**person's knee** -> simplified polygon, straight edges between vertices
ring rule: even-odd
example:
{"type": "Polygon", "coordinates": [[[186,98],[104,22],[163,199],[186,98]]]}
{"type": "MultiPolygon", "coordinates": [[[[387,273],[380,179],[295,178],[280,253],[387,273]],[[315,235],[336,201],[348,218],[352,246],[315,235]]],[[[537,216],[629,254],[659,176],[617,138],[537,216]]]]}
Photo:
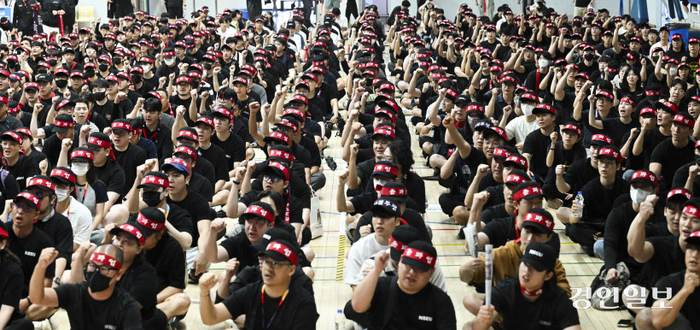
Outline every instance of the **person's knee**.
{"type": "Polygon", "coordinates": [[[128,209],[125,205],[121,204],[116,204],[118,205],[113,205],[103,218],[102,224],[105,225],[112,223],[119,225],[125,223],[128,219],[130,214],[128,209]]]}
{"type": "Polygon", "coordinates": [[[313,268],[311,267],[304,267],[302,270],[305,274],[308,277],[312,280],[313,280],[315,276],[315,272],[313,268]]]}
{"type": "MultiPolygon", "coordinates": [[[[422,150],[427,154],[431,154],[433,146],[433,143],[429,142],[425,142],[422,146],[422,150]]],[[[430,156],[431,161],[431,165],[432,163],[433,155],[430,156]]]]}
{"type": "Polygon", "coordinates": [[[556,216],[561,222],[566,224],[570,222],[569,221],[570,209],[567,207],[560,207],[560,208],[556,210],[556,216]]]}
{"type": "Polygon", "coordinates": [[[593,246],[594,255],[598,258],[602,260],[604,260],[604,240],[601,239],[601,240],[596,241],[593,246]]]}
{"type": "Polygon", "coordinates": [[[456,222],[460,225],[466,225],[469,220],[469,213],[468,209],[464,206],[458,206],[453,209],[453,216],[456,222]]]}
{"type": "Polygon", "coordinates": [[[479,311],[480,307],[483,303],[484,295],[479,293],[474,292],[474,293],[467,294],[463,300],[463,304],[466,309],[474,315],[477,315],[479,311]]]}
{"type": "Polygon", "coordinates": [[[639,330],[656,330],[656,328],[653,324],[652,316],[650,308],[645,308],[636,314],[635,321],[635,327],[639,330]]]}

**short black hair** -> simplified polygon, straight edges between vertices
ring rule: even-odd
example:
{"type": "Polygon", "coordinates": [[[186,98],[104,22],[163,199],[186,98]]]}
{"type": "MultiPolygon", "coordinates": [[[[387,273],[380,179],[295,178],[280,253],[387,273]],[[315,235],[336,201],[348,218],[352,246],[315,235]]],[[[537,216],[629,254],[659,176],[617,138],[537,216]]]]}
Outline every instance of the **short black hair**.
{"type": "Polygon", "coordinates": [[[403,0],[401,4],[402,7],[409,7],[411,6],[411,2],[407,0],[403,0]]]}

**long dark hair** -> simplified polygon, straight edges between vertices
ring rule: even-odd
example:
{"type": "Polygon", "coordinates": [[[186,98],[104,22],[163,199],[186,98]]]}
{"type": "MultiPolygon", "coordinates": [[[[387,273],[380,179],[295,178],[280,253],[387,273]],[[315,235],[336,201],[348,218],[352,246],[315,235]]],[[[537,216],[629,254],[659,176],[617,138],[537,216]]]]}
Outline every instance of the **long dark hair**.
{"type": "Polygon", "coordinates": [[[5,260],[9,260],[21,266],[21,262],[19,258],[12,252],[9,249],[9,242],[7,238],[1,238],[0,242],[5,241],[6,245],[4,249],[0,250],[0,259],[3,263],[5,260]]]}

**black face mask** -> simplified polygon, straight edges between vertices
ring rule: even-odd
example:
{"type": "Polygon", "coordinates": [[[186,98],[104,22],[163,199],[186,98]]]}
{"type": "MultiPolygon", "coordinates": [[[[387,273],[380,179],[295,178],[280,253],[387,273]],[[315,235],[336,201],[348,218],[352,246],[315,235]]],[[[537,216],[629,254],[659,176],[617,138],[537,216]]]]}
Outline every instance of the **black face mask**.
{"type": "Polygon", "coordinates": [[[95,74],[95,70],[86,70],[84,73],[87,78],[91,78],[94,77],[95,74]]]}
{"type": "Polygon", "coordinates": [[[160,197],[161,193],[160,192],[148,191],[144,191],[142,195],[143,195],[143,201],[150,207],[157,207],[161,202],[162,201],[160,197]]]}
{"type": "Polygon", "coordinates": [[[203,68],[204,66],[204,69],[208,71],[212,69],[212,64],[208,63],[204,63],[203,68]]]}
{"type": "Polygon", "coordinates": [[[652,60],[654,63],[658,62],[659,56],[652,56],[652,60]]]}
{"type": "Polygon", "coordinates": [[[9,67],[15,67],[17,65],[17,61],[11,60],[10,60],[7,62],[9,67]]]}
{"type": "Polygon", "coordinates": [[[61,89],[66,87],[68,83],[68,81],[66,80],[60,79],[62,80],[55,80],[56,86],[61,89]]]}
{"type": "Polygon", "coordinates": [[[96,270],[92,272],[85,272],[85,277],[89,287],[92,293],[96,293],[104,291],[108,289],[110,284],[111,278],[101,274],[99,270],[96,270]]]}
{"type": "Polygon", "coordinates": [[[108,70],[109,69],[109,65],[107,64],[99,64],[99,70],[104,72],[108,70]]]}
{"type": "Polygon", "coordinates": [[[113,61],[115,65],[120,65],[122,63],[122,59],[120,58],[114,58],[113,61]]]}
{"type": "Polygon", "coordinates": [[[134,84],[138,84],[142,82],[143,78],[143,77],[139,75],[135,75],[131,77],[131,79],[134,84]]]}
{"type": "Polygon", "coordinates": [[[49,63],[52,67],[56,65],[57,65],[57,60],[55,59],[51,59],[48,61],[49,63]]]}
{"type": "Polygon", "coordinates": [[[592,61],[594,59],[595,55],[591,53],[587,53],[584,55],[584,59],[587,61],[592,61]]]}
{"type": "Polygon", "coordinates": [[[92,94],[94,95],[96,100],[100,101],[104,99],[106,96],[106,92],[96,92],[92,94]]]}
{"type": "Polygon", "coordinates": [[[48,73],[48,70],[44,69],[40,69],[42,70],[38,70],[38,73],[43,74],[48,73]]]}

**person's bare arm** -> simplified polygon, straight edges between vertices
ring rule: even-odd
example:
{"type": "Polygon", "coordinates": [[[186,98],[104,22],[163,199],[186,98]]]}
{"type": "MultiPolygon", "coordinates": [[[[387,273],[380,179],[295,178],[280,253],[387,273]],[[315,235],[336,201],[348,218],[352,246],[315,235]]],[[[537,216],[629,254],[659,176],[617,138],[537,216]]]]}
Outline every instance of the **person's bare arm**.
{"type": "Polygon", "coordinates": [[[514,53],[510,54],[510,59],[506,63],[505,68],[507,71],[510,67],[511,68],[519,73],[525,73],[525,68],[523,65],[523,50],[526,48],[520,48],[519,50],[514,53]]]}
{"type": "Polygon", "coordinates": [[[356,165],[357,159],[357,155],[360,147],[356,144],[352,144],[350,147],[350,153],[348,165],[348,171],[349,173],[347,185],[348,185],[348,189],[356,189],[361,185],[361,180],[358,175],[356,165]]]}
{"type": "Polygon", "coordinates": [[[621,154],[626,158],[629,157],[630,150],[633,143],[632,141],[639,135],[640,129],[638,128],[634,128],[630,130],[630,134],[628,138],[623,145],[620,150],[621,154]]]}
{"type": "Polygon", "coordinates": [[[371,306],[371,302],[374,295],[378,280],[381,273],[387,265],[389,260],[389,256],[385,251],[381,251],[374,255],[375,265],[359,284],[355,288],[352,294],[351,305],[353,310],[358,313],[365,313],[371,306]]]}
{"type": "Polygon", "coordinates": [[[700,285],[700,279],[697,274],[689,270],[685,270],[684,283],[681,289],[670,300],[659,300],[654,303],[654,307],[651,308],[652,322],[654,328],[659,329],[669,327],[677,318],[688,298],[695,290],[698,285],[700,285]]]}
{"type": "Polygon", "coordinates": [[[200,304],[199,308],[202,321],[205,325],[213,325],[224,321],[232,317],[225,305],[222,303],[214,304],[210,296],[210,292],[218,283],[219,279],[218,274],[209,273],[204,275],[200,280],[200,304]]]}
{"type": "Polygon", "coordinates": [[[588,118],[589,124],[590,126],[600,130],[603,130],[604,126],[602,120],[598,119],[595,118],[595,115],[596,111],[594,111],[593,104],[595,103],[591,103],[591,111],[589,111],[588,118]]]}
{"type": "Polygon", "coordinates": [[[556,184],[557,188],[560,193],[566,194],[571,190],[571,186],[564,180],[564,175],[566,167],[565,165],[557,165],[556,170],[555,168],[556,180],[556,184]]]}
{"type": "Polygon", "coordinates": [[[350,201],[346,201],[344,188],[349,174],[347,171],[338,177],[338,187],[336,195],[336,206],[339,213],[346,212],[351,213],[355,211],[354,206],[350,201]]]}
{"type": "Polygon", "coordinates": [[[639,211],[633,220],[627,233],[628,245],[628,254],[638,262],[645,263],[651,259],[655,253],[653,245],[646,240],[645,226],[647,221],[654,212],[654,206],[658,199],[657,195],[649,195],[645,201],[640,204],[639,211]]]}
{"type": "Polygon", "coordinates": [[[546,166],[549,167],[553,166],[554,162],[555,152],[555,148],[556,142],[558,138],[558,132],[555,131],[550,134],[551,144],[549,145],[547,154],[546,159],[546,166]]]}
{"type": "Polygon", "coordinates": [[[649,170],[654,173],[657,177],[660,177],[662,173],[662,164],[657,162],[653,162],[649,164],[649,170]]]}
{"type": "Polygon", "coordinates": [[[45,287],[44,283],[45,281],[46,270],[48,267],[55,259],[58,255],[58,251],[54,248],[46,248],[42,250],[37,263],[32,274],[29,285],[29,298],[33,304],[52,307],[58,307],[58,299],[55,290],[49,287],[45,287]]]}
{"type": "Polygon", "coordinates": [[[498,94],[500,94],[500,88],[496,87],[492,89],[491,97],[490,100],[485,109],[485,117],[488,118],[492,118],[494,114],[495,110],[495,105],[498,94]]]}
{"type": "MultiPolygon", "coordinates": [[[[556,87],[555,94],[555,99],[556,101],[560,101],[564,100],[565,95],[564,88],[566,87],[567,83],[567,78],[571,73],[574,67],[570,66],[566,69],[566,70],[562,77],[558,80],[556,87]]],[[[554,74],[558,73],[559,68],[554,68],[554,74]]]]}
{"type": "MultiPolygon", "coordinates": [[[[490,172],[490,167],[486,164],[480,164],[477,169],[476,175],[470,184],[467,193],[465,194],[464,205],[466,206],[473,205],[474,197],[479,191],[479,186],[484,177],[490,172]]],[[[480,231],[479,227],[476,232],[480,231]]],[[[480,225],[477,226],[480,227],[480,225]]]]}
{"type": "Polygon", "coordinates": [[[175,110],[175,121],[171,130],[171,140],[176,147],[178,144],[177,139],[180,129],[188,126],[184,118],[185,113],[186,109],[184,106],[180,105],[175,110]]]}

